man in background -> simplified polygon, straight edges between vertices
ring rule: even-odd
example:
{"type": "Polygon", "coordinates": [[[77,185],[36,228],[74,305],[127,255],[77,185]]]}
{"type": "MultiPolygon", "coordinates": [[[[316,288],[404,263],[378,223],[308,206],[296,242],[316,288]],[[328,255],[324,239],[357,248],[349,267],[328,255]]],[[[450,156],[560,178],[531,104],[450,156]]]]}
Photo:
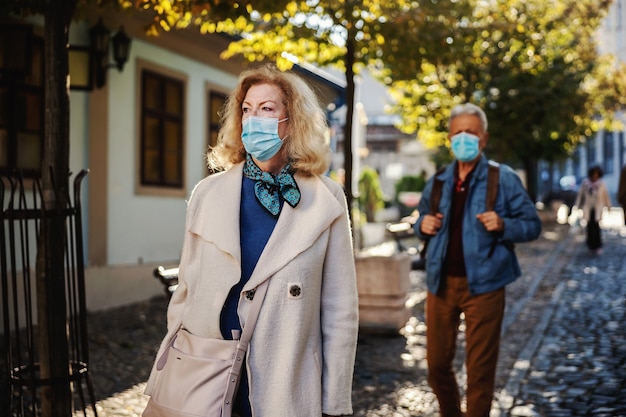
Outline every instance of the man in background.
{"type": "Polygon", "coordinates": [[[426,308],[428,381],[437,397],[442,417],[488,417],[494,391],[495,375],[505,303],[505,286],[522,275],[512,243],[534,240],[540,235],[541,223],[534,206],[518,176],[509,166],[499,164],[497,185],[488,179],[491,164],[482,153],[488,139],[486,114],[479,107],[468,103],[456,107],[452,110],[448,125],[452,151],[456,161],[427,181],[418,209],[420,215],[414,227],[417,235],[428,242],[426,257],[427,295],[426,308]],[[457,338],[462,312],[465,318],[466,330],[467,412],[463,415],[459,391],[453,368],[457,338]],[[488,184],[497,191],[493,209],[486,209],[488,184]],[[431,213],[431,200],[440,191],[439,205],[431,213]],[[437,182],[438,191],[432,192],[437,182]]]}

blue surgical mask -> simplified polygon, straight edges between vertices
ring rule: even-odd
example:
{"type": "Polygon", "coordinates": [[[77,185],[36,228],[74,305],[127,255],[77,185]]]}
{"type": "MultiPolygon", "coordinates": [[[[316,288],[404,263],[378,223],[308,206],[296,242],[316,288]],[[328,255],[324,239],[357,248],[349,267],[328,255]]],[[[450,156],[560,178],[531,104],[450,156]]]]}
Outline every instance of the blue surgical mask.
{"type": "Polygon", "coordinates": [[[283,140],[279,137],[278,130],[278,123],[285,121],[287,118],[280,120],[276,118],[269,118],[254,116],[250,116],[242,122],[242,132],[241,136],[243,144],[246,150],[251,156],[260,161],[267,161],[277,154],[283,145],[283,140]]]}
{"type": "Polygon", "coordinates": [[[469,162],[474,160],[479,155],[480,151],[479,142],[480,140],[478,136],[466,132],[462,132],[455,135],[451,138],[451,148],[455,158],[462,162],[469,162]]]}

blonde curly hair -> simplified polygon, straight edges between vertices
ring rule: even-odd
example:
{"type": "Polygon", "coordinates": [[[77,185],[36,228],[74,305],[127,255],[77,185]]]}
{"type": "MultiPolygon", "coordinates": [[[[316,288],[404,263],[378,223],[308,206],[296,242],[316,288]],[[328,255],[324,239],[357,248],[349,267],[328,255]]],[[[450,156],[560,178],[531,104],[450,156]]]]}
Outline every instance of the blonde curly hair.
{"type": "Polygon", "coordinates": [[[246,152],[241,139],[242,125],[242,104],[249,89],[254,85],[269,84],[277,86],[281,91],[289,120],[289,134],[284,143],[283,149],[293,168],[303,175],[321,175],[327,171],[330,163],[330,149],[326,140],[328,128],[324,112],[315,93],[302,78],[290,71],[283,72],[273,65],[265,65],[260,67],[244,71],[240,76],[238,84],[232,94],[227,98],[221,120],[221,128],[218,134],[217,145],[209,150],[207,157],[209,168],[216,171],[228,168],[245,160],[246,152]]]}

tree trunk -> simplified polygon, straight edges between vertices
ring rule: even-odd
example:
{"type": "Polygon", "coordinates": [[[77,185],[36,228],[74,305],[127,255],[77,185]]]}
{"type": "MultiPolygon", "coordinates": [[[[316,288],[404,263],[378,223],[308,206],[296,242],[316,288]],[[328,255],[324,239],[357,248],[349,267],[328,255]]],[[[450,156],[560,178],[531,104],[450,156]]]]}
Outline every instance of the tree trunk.
{"type": "Polygon", "coordinates": [[[45,44],[44,48],[45,72],[45,128],[41,172],[41,186],[44,214],[41,224],[36,263],[38,340],[41,378],[53,381],[41,387],[42,417],[72,416],[72,394],[70,382],[70,367],[68,351],[64,263],[66,214],[62,211],[68,206],[69,168],[69,121],[68,60],[67,50],[69,23],[74,11],[75,1],[51,0],[47,3],[44,15],[45,44]]]}
{"type": "Polygon", "coordinates": [[[350,223],[354,226],[352,217],[353,193],[353,189],[352,185],[353,179],[353,163],[352,140],[355,90],[354,69],[355,57],[355,48],[354,39],[349,32],[346,44],[347,50],[345,59],[347,88],[346,89],[346,103],[347,107],[345,124],[344,129],[344,139],[343,143],[345,178],[345,190],[349,212],[350,223]]]}
{"type": "Polygon", "coordinates": [[[537,167],[538,165],[537,160],[528,158],[523,161],[523,165],[526,173],[526,184],[529,195],[533,202],[536,201],[537,195],[537,184],[538,186],[537,178],[538,180],[537,171],[537,167]]]}

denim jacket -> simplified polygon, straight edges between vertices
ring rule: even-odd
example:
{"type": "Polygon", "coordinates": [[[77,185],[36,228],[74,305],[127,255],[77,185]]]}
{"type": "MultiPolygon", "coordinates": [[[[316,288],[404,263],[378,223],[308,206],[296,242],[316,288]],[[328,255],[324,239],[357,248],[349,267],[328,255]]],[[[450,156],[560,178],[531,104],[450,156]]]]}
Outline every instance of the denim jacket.
{"type": "MultiPolygon", "coordinates": [[[[501,288],[513,281],[522,274],[512,243],[530,241],[537,238],[541,231],[541,223],[533,203],[517,174],[508,165],[500,164],[498,190],[494,209],[504,222],[504,231],[497,233],[488,232],[475,216],[485,211],[488,167],[489,161],[482,155],[471,177],[468,194],[463,215],[463,248],[470,293],[474,295],[488,292],[501,288]],[[490,257],[489,255],[495,239],[496,245],[490,257]]],[[[423,240],[429,239],[426,258],[427,287],[433,293],[437,294],[445,271],[445,261],[450,225],[451,195],[453,191],[455,162],[436,176],[443,181],[439,212],[443,214],[442,227],[435,236],[424,235],[420,231],[420,226],[423,219],[421,215],[429,213],[431,193],[435,177],[429,179],[423,191],[421,200],[417,208],[420,216],[414,226],[417,236],[423,240]]]]}

